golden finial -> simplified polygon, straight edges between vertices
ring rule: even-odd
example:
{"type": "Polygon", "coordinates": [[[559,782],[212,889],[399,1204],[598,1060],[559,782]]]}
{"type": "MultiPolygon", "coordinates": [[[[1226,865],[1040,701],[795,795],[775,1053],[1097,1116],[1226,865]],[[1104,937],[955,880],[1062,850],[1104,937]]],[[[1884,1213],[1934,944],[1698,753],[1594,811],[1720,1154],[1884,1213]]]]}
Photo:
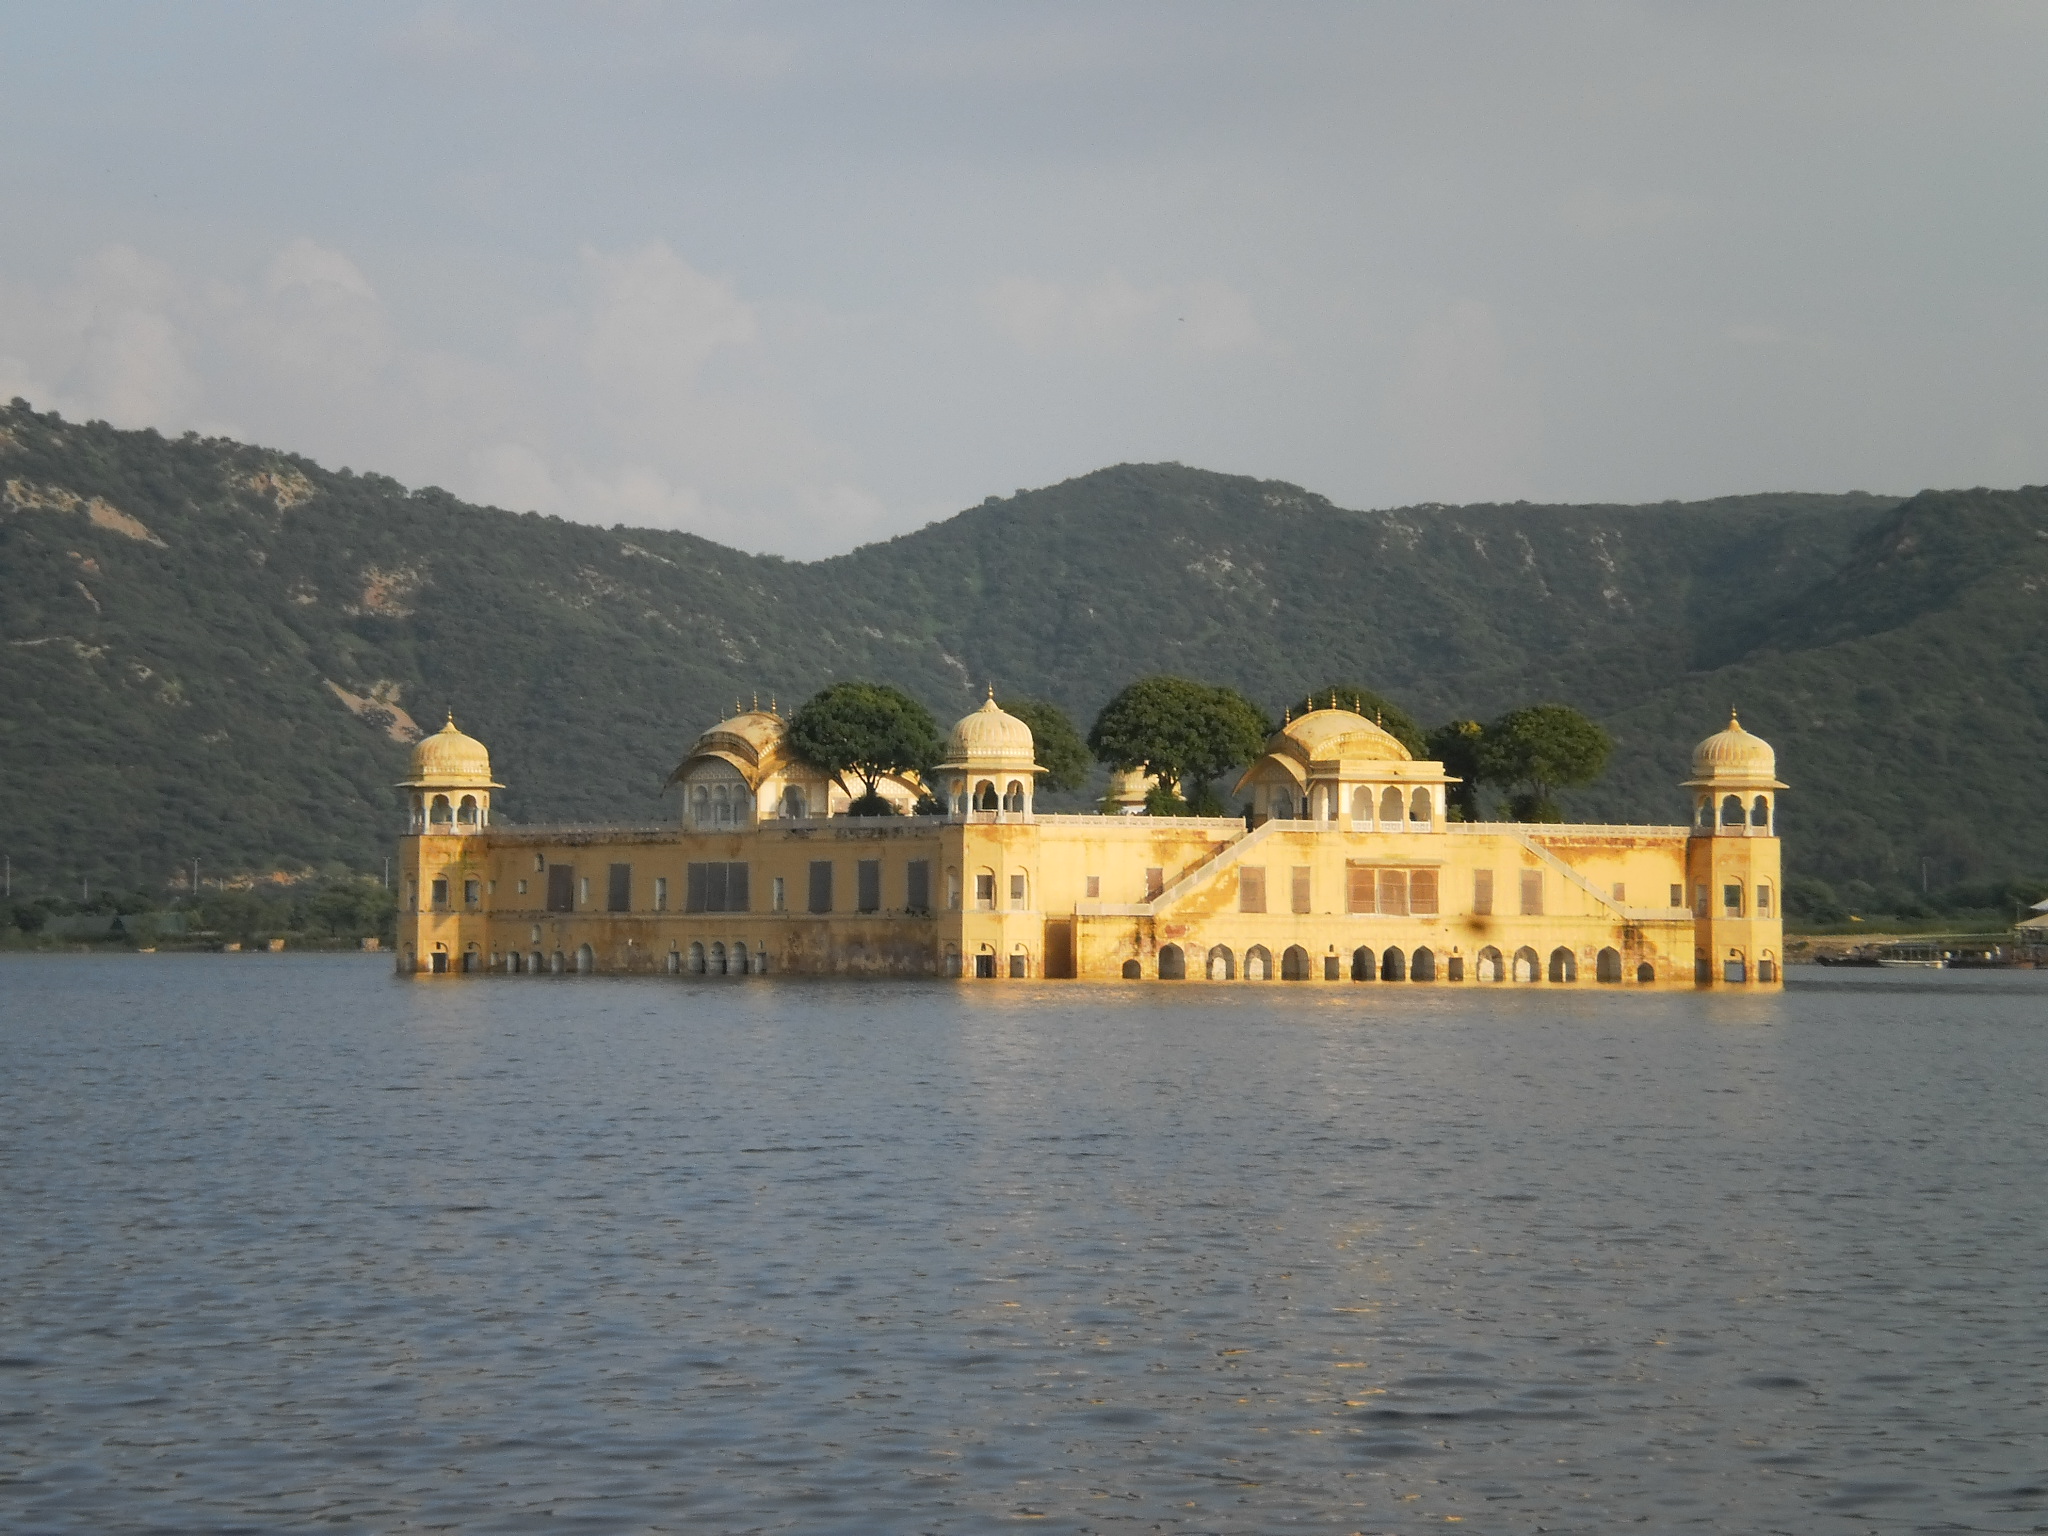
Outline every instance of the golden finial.
{"type": "Polygon", "coordinates": [[[775,695],[771,692],[770,714],[779,716],[779,714],[775,695]]]}
{"type": "Polygon", "coordinates": [[[987,683],[987,697],[989,702],[994,702],[994,696],[993,685],[992,680],[987,683]]]}
{"type": "Polygon", "coordinates": [[[754,712],[758,712],[759,708],[758,692],[756,691],[751,697],[751,708],[754,712]]]}
{"type": "Polygon", "coordinates": [[[1291,707],[1285,707],[1283,710],[1283,724],[1291,723],[1291,707]]]}
{"type": "Polygon", "coordinates": [[[1383,710],[1376,709],[1375,716],[1375,724],[1383,729],[1384,727],[1383,714],[1383,710]]]}

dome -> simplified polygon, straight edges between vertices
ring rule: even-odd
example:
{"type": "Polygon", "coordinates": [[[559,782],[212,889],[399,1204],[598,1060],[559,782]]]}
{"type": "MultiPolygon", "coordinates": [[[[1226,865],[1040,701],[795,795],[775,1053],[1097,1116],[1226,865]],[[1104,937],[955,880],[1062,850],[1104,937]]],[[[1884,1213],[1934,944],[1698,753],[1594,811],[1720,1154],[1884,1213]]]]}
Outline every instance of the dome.
{"type": "Polygon", "coordinates": [[[947,743],[945,767],[1001,769],[1008,771],[1035,771],[1035,741],[1027,723],[1002,710],[991,695],[980,709],[962,718],[954,727],[947,743]]]}
{"type": "Polygon", "coordinates": [[[1727,729],[1703,739],[1694,749],[1691,762],[1694,783],[1738,783],[1777,787],[1775,779],[1775,752],[1768,742],[1744,729],[1733,711],[1727,729]]]}
{"type": "Polygon", "coordinates": [[[1327,708],[1309,711],[1288,722],[1277,735],[1293,745],[1293,754],[1309,761],[1350,760],[1383,761],[1412,761],[1412,754],[1397,738],[1360,714],[1350,710],[1327,708]]]}
{"type": "Polygon", "coordinates": [[[458,730],[451,716],[442,730],[421,740],[412,751],[408,784],[418,786],[437,786],[495,788],[492,778],[488,751],[482,743],[458,730]]]}

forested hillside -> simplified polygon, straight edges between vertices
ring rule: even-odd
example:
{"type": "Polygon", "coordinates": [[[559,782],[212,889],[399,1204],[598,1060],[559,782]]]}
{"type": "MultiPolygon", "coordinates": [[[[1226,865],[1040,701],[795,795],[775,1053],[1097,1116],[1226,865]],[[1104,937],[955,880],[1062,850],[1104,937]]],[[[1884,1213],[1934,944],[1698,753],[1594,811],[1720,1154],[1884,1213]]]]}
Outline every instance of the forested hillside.
{"type": "Polygon", "coordinates": [[[1791,859],[1803,871],[1886,884],[1938,883],[2048,870],[2048,490],[1931,492],[1914,497],[1772,495],[1664,506],[1431,506],[1356,513],[1291,486],[1165,465],[1121,466],[983,505],[917,532],[812,565],[747,555],[689,535],[582,525],[484,508],[240,443],[64,423],[16,403],[0,414],[0,829],[20,889],[94,879],[153,885],[196,856],[214,871],[290,862],[377,865],[393,831],[409,723],[437,727],[446,708],[491,746],[513,819],[663,816],[662,781],[696,731],[743,698],[798,700],[831,679],[868,676],[901,684],[949,720],[992,678],[1005,693],[1050,696],[1082,723],[1132,676],[1161,669],[1234,685],[1274,709],[1321,682],[1354,680],[1399,700],[1426,724],[1554,699],[1594,713],[1619,739],[1610,775],[1569,799],[1575,818],[1679,820],[1688,749],[1734,706],[1779,748],[1791,859]]]}

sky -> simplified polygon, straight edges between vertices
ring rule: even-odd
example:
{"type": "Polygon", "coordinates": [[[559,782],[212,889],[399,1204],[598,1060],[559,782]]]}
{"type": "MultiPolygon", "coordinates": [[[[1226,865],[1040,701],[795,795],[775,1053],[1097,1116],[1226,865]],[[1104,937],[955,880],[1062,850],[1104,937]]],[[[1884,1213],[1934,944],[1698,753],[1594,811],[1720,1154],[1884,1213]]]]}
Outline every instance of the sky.
{"type": "Polygon", "coordinates": [[[1494,500],[1647,502],[1771,490],[1886,491],[2048,482],[2048,7],[2036,4],[1052,4],[80,4],[0,4],[0,396],[115,425],[228,435],[521,511],[688,530],[743,548],[811,559],[912,529],[984,500],[1122,462],[1164,460],[1294,482],[1354,508],[1494,500]]]}

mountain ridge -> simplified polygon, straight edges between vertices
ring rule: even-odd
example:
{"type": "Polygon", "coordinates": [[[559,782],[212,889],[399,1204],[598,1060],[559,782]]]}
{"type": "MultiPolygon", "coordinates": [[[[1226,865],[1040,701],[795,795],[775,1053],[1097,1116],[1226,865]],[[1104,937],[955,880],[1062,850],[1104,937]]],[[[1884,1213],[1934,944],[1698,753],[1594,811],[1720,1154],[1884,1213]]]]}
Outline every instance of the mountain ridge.
{"type": "Polygon", "coordinates": [[[158,882],[196,856],[213,868],[293,861],[375,867],[396,828],[400,712],[430,730],[448,709],[492,748],[508,814],[523,820],[662,816],[659,785],[694,735],[736,701],[774,696],[787,707],[834,678],[873,676],[906,686],[943,717],[970,707],[984,683],[1061,702],[1082,723],[1130,677],[1165,669],[1236,685],[1271,708],[1334,679],[1377,687],[1428,722],[1556,698],[1602,718],[1619,743],[1608,780],[1569,801],[1575,819],[1670,821],[1682,817],[1686,751],[1735,705],[1780,750],[1791,867],[1881,883],[2015,874],[2048,869],[2048,835],[2029,824],[2048,775],[2048,490],[1930,491],[1911,497],[1780,493],[1639,506],[1471,505],[1348,510],[1297,486],[1170,465],[1119,465],[968,508],[948,520],[813,562],[750,554],[684,532],[594,526],[492,508],[239,442],[67,423],[17,403],[0,411],[0,792],[16,879],[158,882]]]}

